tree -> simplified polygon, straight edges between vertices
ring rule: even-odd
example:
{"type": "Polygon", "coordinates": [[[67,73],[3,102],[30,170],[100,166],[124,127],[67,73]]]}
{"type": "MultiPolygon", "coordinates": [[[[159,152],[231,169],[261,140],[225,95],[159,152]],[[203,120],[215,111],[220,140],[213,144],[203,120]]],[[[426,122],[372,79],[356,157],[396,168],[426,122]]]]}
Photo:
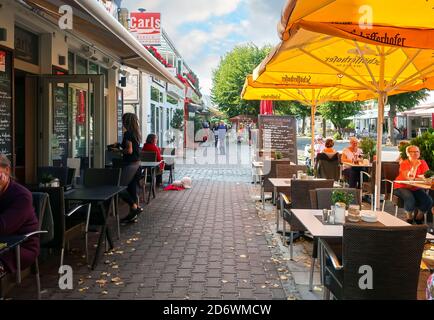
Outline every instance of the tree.
{"type": "Polygon", "coordinates": [[[328,102],[318,107],[319,113],[326,119],[330,120],[341,135],[343,134],[343,129],[347,127],[351,121],[346,118],[357,115],[361,110],[362,102],[328,102]]]}
{"type": "Polygon", "coordinates": [[[183,130],[184,122],[184,110],[180,109],[175,109],[172,120],[171,121],[171,127],[178,130],[183,130]]]}
{"type": "Polygon", "coordinates": [[[388,97],[388,103],[390,107],[388,119],[388,129],[390,138],[393,145],[396,145],[396,141],[394,133],[394,119],[398,111],[402,111],[410,109],[416,106],[428,96],[428,91],[425,89],[421,89],[423,90],[418,91],[399,94],[388,97]]]}
{"type": "Polygon", "coordinates": [[[222,111],[226,112],[229,118],[242,114],[258,115],[259,111],[260,101],[249,101],[241,99],[241,92],[247,75],[252,73],[252,71],[266,56],[271,50],[270,46],[259,48],[252,44],[236,46],[233,50],[221,58],[219,65],[213,72],[213,87],[211,93],[211,98],[214,103],[218,105],[222,111]]]}

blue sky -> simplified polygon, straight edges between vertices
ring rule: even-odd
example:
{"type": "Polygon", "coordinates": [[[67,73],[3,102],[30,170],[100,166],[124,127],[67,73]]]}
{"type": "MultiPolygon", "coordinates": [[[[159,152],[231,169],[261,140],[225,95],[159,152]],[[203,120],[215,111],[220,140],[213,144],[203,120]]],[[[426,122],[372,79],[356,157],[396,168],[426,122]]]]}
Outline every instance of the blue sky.
{"type": "Polygon", "coordinates": [[[150,12],[161,12],[162,18],[162,26],[165,30],[187,63],[198,76],[204,94],[210,94],[212,83],[212,70],[217,67],[221,57],[238,44],[253,43],[258,46],[269,44],[276,45],[279,41],[276,29],[280,17],[280,13],[286,0],[123,0],[122,5],[131,11],[135,11],[139,8],[143,8],[150,12]]]}

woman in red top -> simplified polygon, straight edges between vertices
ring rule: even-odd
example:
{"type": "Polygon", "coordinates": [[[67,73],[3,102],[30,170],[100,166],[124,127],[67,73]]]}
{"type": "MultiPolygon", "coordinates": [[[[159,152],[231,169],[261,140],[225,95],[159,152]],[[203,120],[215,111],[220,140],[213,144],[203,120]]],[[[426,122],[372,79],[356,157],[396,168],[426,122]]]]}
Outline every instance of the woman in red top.
{"type": "MultiPolygon", "coordinates": [[[[432,209],[433,202],[432,198],[422,189],[404,184],[394,182],[394,194],[396,195],[404,201],[404,210],[405,208],[408,224],[413,222],[414,211],[417,207],[419,210],[418,215],[414,218],[417,224],[421,224],[425,213],[432,209]]],[[[413,145],[411,145],[406,148],[406,152],[408,159],[402,161],[400,164],[399,174],[396,180],[413,180],[424,174],[429,168],[425,161],[419,159],[420,155],[420,151],[418,147],[413,145]]]]}
{"type": "Polygon", "coordinates": [[[156,154],[156,158],[157,162],[161,161],[159,169],[159,172],[157,172],[156,182],[159,186],[162,182],[162,175],[164,168],[165,164],[162,160],[160,148],[157,145],[158,139],[157,135],[153,134],[149,134],[147,137],[146,142],[142,147],[142,151],[148,151],[155,152],[156,154]]]}

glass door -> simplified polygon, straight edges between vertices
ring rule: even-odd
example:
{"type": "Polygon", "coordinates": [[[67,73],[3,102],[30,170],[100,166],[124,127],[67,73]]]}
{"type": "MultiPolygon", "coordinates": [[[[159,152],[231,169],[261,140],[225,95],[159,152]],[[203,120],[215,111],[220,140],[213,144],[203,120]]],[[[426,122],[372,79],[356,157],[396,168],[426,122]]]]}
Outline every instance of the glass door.
{"type": "Polygon", "coordinates": [[[105,123],[104,86],[103,75],[64,75],[56,76],[48,75],[41,78],[42,92],[41,106],[39,114],[39,130],[40,134],[39,153],[39,165],[58,166],[67,166],[68,159],[80,159],[80,169],[92,167],[104,168],[105,138],[105,123]]]}

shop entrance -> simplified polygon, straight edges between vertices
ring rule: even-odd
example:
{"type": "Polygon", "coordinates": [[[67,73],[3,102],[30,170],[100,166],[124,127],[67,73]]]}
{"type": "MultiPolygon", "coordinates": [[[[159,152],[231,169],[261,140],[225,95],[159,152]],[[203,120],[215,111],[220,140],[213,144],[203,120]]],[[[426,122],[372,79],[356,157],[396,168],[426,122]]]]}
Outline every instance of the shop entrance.
{"type": "Polygon", "coordinates": [[[31,183],[35,174],[36,154],[36,147],[37,109],[37,78],[31,74],[17,69],[15,69],[14,76],[14,112],[14,132],[15,168],[15,178],[22,183],[31,183]]]}
{"type": "Polygon", "coordinates": [[[104,82],[103,75],[49,75],[41,77],[41,85],[42,93],[41,110],[39,114],[40,132],[40,141],[39,145],[40,153],[38,161],[40,165],[57,166],[79,166],[81,170],[88,167],[104,168],[105,140],[106,142],[105,131],[104,82]]]}

